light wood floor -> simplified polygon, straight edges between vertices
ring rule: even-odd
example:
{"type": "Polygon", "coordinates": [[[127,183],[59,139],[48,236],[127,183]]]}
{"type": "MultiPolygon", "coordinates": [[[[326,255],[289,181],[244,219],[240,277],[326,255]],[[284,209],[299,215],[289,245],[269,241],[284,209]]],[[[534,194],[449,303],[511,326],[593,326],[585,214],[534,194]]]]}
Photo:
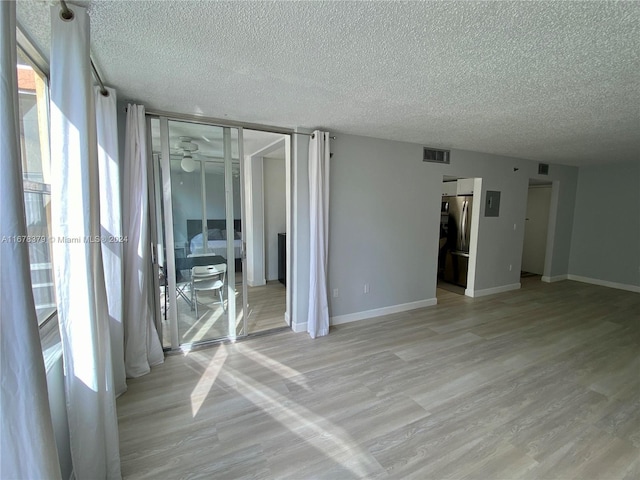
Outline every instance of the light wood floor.
{"type": "Polygon", "coordinates": [[[306,334],[282,333],[170,357],[147,376],[129,381],[129,390],[118,401],[122,471],[125,478],[240,478],[291,479],[405,478],[428,479],[461,478],[494,479],[639,479],[640,475],[640,294],[567,281],[550,284],[524,278],[522,290],[474,299],[439,290],[437,306],[332,328],[329,336],[311,341],[306,334]]]}

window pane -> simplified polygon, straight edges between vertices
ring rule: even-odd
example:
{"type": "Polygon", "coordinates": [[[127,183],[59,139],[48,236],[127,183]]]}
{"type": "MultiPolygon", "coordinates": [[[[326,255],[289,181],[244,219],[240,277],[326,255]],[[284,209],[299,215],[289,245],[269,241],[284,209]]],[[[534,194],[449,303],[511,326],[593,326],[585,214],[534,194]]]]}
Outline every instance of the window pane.
{"type": "Polygon", "coordinates": [[[27,57],[18,49],[17,73],[18,77],[20,133],[27,233],[31,270],[32,287],[39,323],[43,322],[56,310],[56,306],[50,237],[51,231],[50,186],[49,175],[50,171],[47,81],[45,77],[31,65],[27,57]]]}

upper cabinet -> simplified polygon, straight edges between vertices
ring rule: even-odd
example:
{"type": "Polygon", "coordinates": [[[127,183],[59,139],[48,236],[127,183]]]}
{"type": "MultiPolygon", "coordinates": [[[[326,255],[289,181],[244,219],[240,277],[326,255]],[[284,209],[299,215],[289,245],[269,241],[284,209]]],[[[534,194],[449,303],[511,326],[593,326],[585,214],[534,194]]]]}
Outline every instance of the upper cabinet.
{"type": "Polygon", "coordinates": [[[442,195],[445,196],[468,195],[473,195],[474,178],[469,178],[467,179],[459,179],[456,181],[449,181],[443,182],[442,187],[442,195]]]}
{"type": "Polygon", "coordinates": [[[443,182],[442,187],[443,185],[442,194],[444,196],[453,196],[457,195],[457,182],[455,181],[450,181],[446,182],[443,182]]]}
{"type": "Polygon", "coordinates": [[[457,180],[457,195],[469,195],[473,194],[474,178],[468,178],[466,179],[461,179],[457,180]]]}

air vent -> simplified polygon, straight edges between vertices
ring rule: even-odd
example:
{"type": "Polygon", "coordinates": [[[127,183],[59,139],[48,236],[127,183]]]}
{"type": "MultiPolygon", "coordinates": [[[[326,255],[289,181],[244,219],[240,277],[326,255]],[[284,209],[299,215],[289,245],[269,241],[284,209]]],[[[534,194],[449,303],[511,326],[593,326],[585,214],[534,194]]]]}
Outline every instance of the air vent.
{"type": "Polygon", "coordinates": [[[450,151],[448,150],[435,149],[427,147],[424,147],[423,156],[423,161],[443,164],[450,164],[450,151]]]}
{"type": "Polygon", "coordinates": [[[541,175],[548,175],[549,169],[549,165],[547,164],[540,163],[538,167],[538,174],[541,175]]]}

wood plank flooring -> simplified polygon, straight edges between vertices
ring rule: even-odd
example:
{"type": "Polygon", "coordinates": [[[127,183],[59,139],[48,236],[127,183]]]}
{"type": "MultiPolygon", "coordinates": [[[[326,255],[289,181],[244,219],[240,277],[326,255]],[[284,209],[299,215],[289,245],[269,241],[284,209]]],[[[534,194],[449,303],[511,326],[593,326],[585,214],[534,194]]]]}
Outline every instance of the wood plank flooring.
{"type": "Polygon", "coordinates": [[[286,323],[284,319],[286,308],[286,287],[276,279],[275,281],[268,281],[264,286],[248,287],[249,309],[247,324],[247,329],[249,334],[261,332],[272,329],[286,327],[286,323]]]}
{"type": "Polygon", "coordinates": [[[122,473],[126,479],[222,478],[306,479],[393,478],[440,479],[640,479],[640,294],[568,281],[546,284],[525,277],[522,290],[474,299],[439,290],[437,306],[334,327],[328,337],[311,340],[307,335],[287,332],[192,352],[184,356],[170,356],[147,376],[130,380],[128,392],[118,400],[122,473]]]}

